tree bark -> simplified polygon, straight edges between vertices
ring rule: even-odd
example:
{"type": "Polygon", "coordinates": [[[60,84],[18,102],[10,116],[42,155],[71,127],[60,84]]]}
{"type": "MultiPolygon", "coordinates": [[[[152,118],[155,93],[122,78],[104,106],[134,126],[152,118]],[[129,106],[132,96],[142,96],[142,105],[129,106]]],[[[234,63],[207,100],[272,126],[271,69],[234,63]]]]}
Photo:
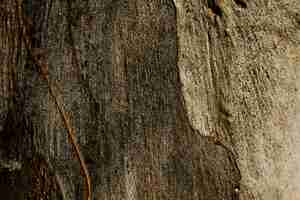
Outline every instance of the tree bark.
{"type": "Polygon", "coordinates": [[[23,0],[20,10],[30,22],[30,50],[21,39],[24,35],[24,24],[19,23],[15,2],[3,3],[1,19],[0,83],[0,194],[6,194],[7,199],[83,199],[87,189],[75,153],[59,110],[55,102],[55,97],[64,106],[72,126],[91,179],[92,187],[92,199],[111,200],[155,200],[159,199],[210,200],[293,200],[300,196],[299,178],[299,129],[300,109],[299,78],[300,72],[297,68],[300,63],[300,6],[297,0],[262,1],[224,0],[219,1],[209,0],[103,0],[69,1],[49,0],[23,0]],[[49,83],[41,76],[44,72],[32,57],[34,52],[43,52],[37,57],[47,68],[49,83]],[[49,91],[49,85],[54,88],[54,98],[49,91]]]}

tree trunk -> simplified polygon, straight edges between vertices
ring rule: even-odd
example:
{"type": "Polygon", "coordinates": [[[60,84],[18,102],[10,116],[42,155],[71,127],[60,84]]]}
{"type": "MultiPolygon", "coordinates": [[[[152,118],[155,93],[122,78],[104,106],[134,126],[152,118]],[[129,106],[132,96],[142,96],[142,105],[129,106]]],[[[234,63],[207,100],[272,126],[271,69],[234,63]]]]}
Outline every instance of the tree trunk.
{"type": "Polygon", "coordinates": [[[0,79],[0,191],[8,200],[39,199],[84,199],[87,189],[80,163],[68,135],[68,129],[58,106],[62,104],[73,130],[91,180],[92,200],[156,200],[161,199],[182,200],[295,200],[300,197],[300,177],[298,171],[300,167],[299,145],[300,95],[300,72],[297,68],[300,64],[300,4],[295,0],[279,0],[275,1],[259,0],[250,1],[240,0],[110,0],[64,1],[54,0],[23,0],[21,7],[11,1],[2,4],[1,24],[0,79]],[[19,22],[22,13],[29,24],[19,22]]]}

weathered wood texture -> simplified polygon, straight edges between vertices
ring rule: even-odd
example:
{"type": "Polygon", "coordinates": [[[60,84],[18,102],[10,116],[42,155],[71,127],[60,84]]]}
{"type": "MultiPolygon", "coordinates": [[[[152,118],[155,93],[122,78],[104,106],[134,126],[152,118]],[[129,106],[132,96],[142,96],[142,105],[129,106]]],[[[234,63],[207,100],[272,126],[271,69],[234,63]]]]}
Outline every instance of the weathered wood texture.
{"type": "MultiPolygon", "coordinates": [[[[278,200],[297,199],[300,194],[298,170],[299,166],[299,127],[296,120],[299,116],[299,44],[299,4],[296,0],[260,1],[226,0],[222,1],[204,0],[150,0],[111,0],[95,1],[24,0],[22,10],[33,22],[31,42],[35,49],[47,49],[45,56],[48,64],[49,76],[59,98],[72,119],[72,123],[92,180],[93,199],[114,200],[195,199],[210,200],[237,199],[278,200]]],[[[47,84],[39,75],[37,67],[30,60],[22,42],[13,39],[21,37],[17,25],[12,31],[13,18],[6,19],[1,16],[1,20],[11,21],[1,28],[1,60],[0,139],[1,173],[0,192],[8,195],[7,199],[83,199],[84,186],[80,171],[60,115],[48,90],[47,84]],[[7,30],[11,30],[12,36],[7,37],[7,30]]]]}
{"type": "Polygon", "coordinates": [[[300,3],[296,0],[280,0],[276,1],[260,0],[249,1],[239,0],[211,0],[204,1],[184,0],[176,0],[177,14],[177,29],[179,40],[179,58],[178,65],[182,76],[183,89],[190,120],[195,128],[205,135],[215,135],[221,137],[225,143],[233,146],[238,155],[238,164],[242,175],[241,186],[241,199],[261,199],[265,200],[274,199],[283,200],[300,198],[299,157],[299,109],[300,103],[299,94],[300,23],[299,19],[300,3]]]}

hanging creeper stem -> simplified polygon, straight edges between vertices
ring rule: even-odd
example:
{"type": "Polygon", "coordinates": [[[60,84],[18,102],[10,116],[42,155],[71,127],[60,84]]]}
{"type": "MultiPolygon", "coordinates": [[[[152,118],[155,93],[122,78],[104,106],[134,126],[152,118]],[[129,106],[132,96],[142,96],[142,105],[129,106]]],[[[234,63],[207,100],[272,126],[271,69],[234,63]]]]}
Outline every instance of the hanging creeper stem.
{"type": "Polygon", "coordinates": [[[54,89],[51,84],[49,78],[48,68],[48,64],[40,58],[44,56],[45,52],[40,49],[32,49],[30,45],[30,39],[29,35],[27,31],[31,28],[32,24],[29,19],[24,16],[21,11],[21,6],[22,0],[19,0],[18,5],[18,9],[17,13],[19,20],[20,24],[24,25],[24,33],[23,38],[25,45],[26,49],[28,49],[32,60],[37,67],[40,73],[40,75],[47,83],[50,94],[53,98],[61,116],[63,120],[64,125],[68,133],[69,141],[72,146],[76,156],[80,164],[81,171],[84,177],[85,183],[85,196],[84,200],[91,200],[91,181],[88,170],[78,144],[76,140],[75,131],[72,127],[70,123],[70,117],[64,109],[63,105],[59,102],[56,94],[54,89]]]}

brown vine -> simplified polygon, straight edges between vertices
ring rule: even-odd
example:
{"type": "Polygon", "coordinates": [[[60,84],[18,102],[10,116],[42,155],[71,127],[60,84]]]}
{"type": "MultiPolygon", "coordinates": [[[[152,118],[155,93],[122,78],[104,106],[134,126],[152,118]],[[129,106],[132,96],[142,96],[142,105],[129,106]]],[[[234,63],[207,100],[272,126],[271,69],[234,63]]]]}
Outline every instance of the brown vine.
{"type": "Polygon", "coordinates": [[[33,62],[38,68],[40,76],[47,82],[48,87],[50,94],[53,98],[59,112],[61,116],[65,127],[68,133],[69,141],[72,146],[76,156],[80,164],[81,171],[83,175],[85,182],[85,195],[84,200],[91,200],[91,181],[88,170],[78,144],[76,141],[75,131],[72,127],[70,123],[70,117],[64,109],[63,105],[59,102],[53,86],[51,84],[49,79],[48,68],[48,64],[42,60],[42,58],[46,52],[40,49],[32,49],[30,46],[30,36],[28,32],[32,26],[32,22],[22,13],[21,4],[22,6],[22,0],[16,0],[17,10],[16,8],[16,13],[19,23],[19,24],[23,26],[23,31],[24,31],[22,39],[25,45],[25,47],[29,52],[31,58],[33,62]]]}

